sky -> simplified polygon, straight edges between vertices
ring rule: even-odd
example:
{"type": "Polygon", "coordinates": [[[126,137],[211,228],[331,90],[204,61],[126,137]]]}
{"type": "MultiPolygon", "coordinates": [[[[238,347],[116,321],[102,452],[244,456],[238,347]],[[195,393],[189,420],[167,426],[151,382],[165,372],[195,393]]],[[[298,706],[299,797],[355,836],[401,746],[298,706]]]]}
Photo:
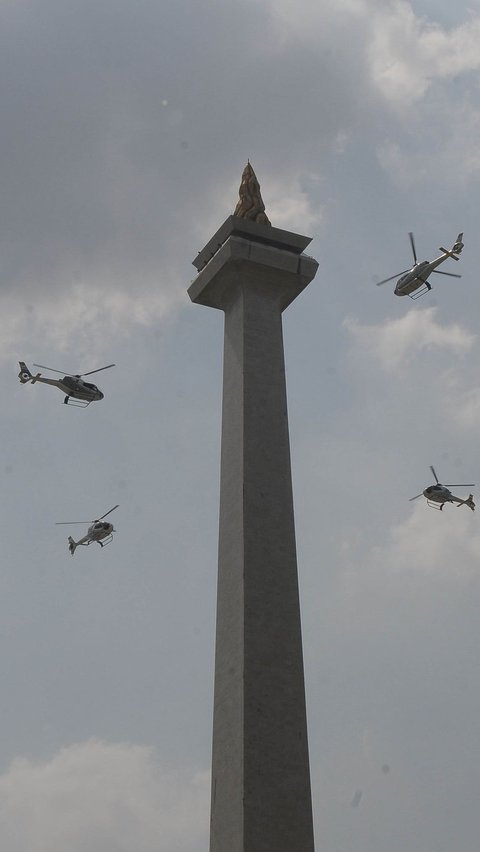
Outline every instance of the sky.
{"type": "Polygon", "coordinates": [[[190,262],[236,206],[242,169],[251,159],[272,225],[313,237],[307,252],[320,262],[316,278],[283,315],[316,845],[323,852],[478,852],[480,535],[478,512],[447,505],[441,513],[412,498],[432,482],[429,465],[448,483],[480,482],[479,255],[480,3],[393,0],[0,0],[1,215],[0,338],[1,443],[0,704],[0,841],[3,852],[206,852],[208,848],[223,332],[222,314],[191,303],[186,291],[196,272],[190,262]],[[448,260],[443,269],[462,273],[461,280],[432,275],[433,290],[418,302],[393,295],[394,281],[377,288],[374,283],[411,265],[410,230],[420,259],[431,259],[462,230],[466,247],[458,264],[448,260]],[[18,360],[76,373],[116,363],[96,379],[106,398],[84,410],[65,406],[57,388],[18,383],[18,360]],[[94,519],[118,503],[113,544],[68,552],[67,535],[85,529],[54,526],[56,522],[94,519]]]}

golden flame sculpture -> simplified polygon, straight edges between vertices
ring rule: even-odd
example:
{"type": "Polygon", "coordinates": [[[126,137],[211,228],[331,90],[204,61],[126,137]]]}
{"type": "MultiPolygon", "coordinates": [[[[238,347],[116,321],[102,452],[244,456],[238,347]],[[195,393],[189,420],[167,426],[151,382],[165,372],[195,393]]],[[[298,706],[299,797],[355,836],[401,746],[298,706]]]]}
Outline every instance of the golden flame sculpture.
{"type": "Polygon", "coordinates": [[[249,161],[244,169],[239,190],[239,200],[236,206],[234,213],[236,217],[244,218],[265,225],[271,225],[271,224],[265,212],[265,206],[260,193],[260,185],[253,169],[249,161]]]}

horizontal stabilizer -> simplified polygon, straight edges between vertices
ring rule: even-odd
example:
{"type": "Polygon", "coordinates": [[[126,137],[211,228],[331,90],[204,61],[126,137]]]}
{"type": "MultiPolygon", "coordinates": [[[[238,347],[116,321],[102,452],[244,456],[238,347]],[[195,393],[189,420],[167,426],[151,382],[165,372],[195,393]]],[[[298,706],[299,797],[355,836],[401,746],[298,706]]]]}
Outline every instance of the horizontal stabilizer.
{"type": "Polygon", "coordinates": [[[439,247],[439,250],[453,259],[457,261],[460,259],[453,253],[453,249],[451,250],[447,250],[447,249],[443,247],[439,247]]]}

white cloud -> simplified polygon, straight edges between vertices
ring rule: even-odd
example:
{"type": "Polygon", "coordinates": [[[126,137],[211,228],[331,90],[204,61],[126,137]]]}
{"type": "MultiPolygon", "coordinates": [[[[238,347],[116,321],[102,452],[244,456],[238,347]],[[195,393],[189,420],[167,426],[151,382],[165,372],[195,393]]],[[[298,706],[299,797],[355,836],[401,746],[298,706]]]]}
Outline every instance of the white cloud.
{"type": "Polygon", "coordinates": [[[477,177],[480,172],[480,155],[478,145],[478,139],[480,131],[480,110],[473,101],[473,97],[464,91],[459,101],[444,99],[440,109],[436,109],[434,117],[429,111],[422,116],[415,116],[413,122],[410,126],[411,135],[407,142],[399,143],[397,139],[387,139],[377,145],[377,154],[379,162],[397,186],[405,188],[416,187],[419,181],[427,179],[438,181],[440,176],[443,185],[453,187],[456,191],[466,189],[470,180],[477,177]],[[430,123],[430,132],[435,134],[438,144],[426,148],[417,144],[418,135],[423,133],[422,127],[430,123]]]}
{"type": "MultiPolygon", "coordinates": [[[[411,628],[414,623],[421,633],[423,618],[435,617],[435,606],[448,609],[450,597],[456,589],[462,595],[480,587],[480,534],[476,513],[465,506],[445,505],[443,511],[428,508],[423,496],[407,506],[411,507],[405,520],[391,527],[384,542],[361,554],[355,541],[351,549],[344,541],[340,555],[340,567],[336,592],[338,599],[333,609],[337,614],[338,623],[344,623],[348,629],[369,631],[371,624],[381,634],[383,630],[390,630],[394,621],[397,632],[402,633],[401,617],[403,612],[411,628]]],[[[426,474],[420,473],[418,482],[412,483],[412,496],[431,483],[426,474]]],[[[456,488],[451,490],[462,498],[475,489],[456,488]]]]}
{"type": "Polygon", "coordinates": [[[317,42],[325,37],[330,28],[338,26],[350,19],[358,23],[360,19],[368,17],[369,9],[367,0],[323,0],[322,4],[314,0],[302,0],[301,4],[294,0],[275,0],[271,4],[271,12],[276,28],[277,37],[282,44],[289,41],[294,36],[317,42]]]}
{"type": "MultiPolygon", "coordinates": [[[[371,563],[374,570],[400,575],[408,580],[409,574],[437,575],[447,577],[453,580],[475,577],[480,580],[479,558],[480,554],[480,533],[474,515],[468,507],[448,505],[440,512],[427,507],[424,499],[420,497],[407,520],[391,529],[390,540],[386,546],[374,548],[371,552],[371,563]]],[[[419,489],[430,483],[419,482],[419,489]]],[[[465,490],[458,496],[467,497],[465,490]]]]}
{"type": "Polygon", "coordinates": [[[372,22],[371,37],[368,53],[373,82],[388,101],[400,106],[407,106],[419,101],[436,79],[452,78],[480,67],[480,55],[478,49],[480,33],[480,16],[474,17],[448,32],[438,24],[416,17],[411,4],[401,0],[397,0],[387,7],[383,5],[376,9],[372,22]]]}
{"type": "Polygon", "coordinates": [[[283,175],[270,180],[268,188],[269,198],[267,213],[273,225],[280,228],[290,229],[296,231],[300,228],[302,233],[318,225],[322,221],[323,209],[315,209],[302,184],[308,185],[310,188],[319,182],[319,175],[307,175],[291,176],[287,181],[283,175]]]}
{"type": "Polygon", "coordinates": [[[436,321],[437,308],[433,307],[422,310],[411,310],[399,319],[389,320],[377,325],[361,325],[356,319],[348,318],[344,321],[344,326],[363,350],[375,358],[385,370],[393,372],[410,365],[423,351],[431,349],[445,350],[459,356],[466,354],[474,344],[475,336],[457,323],[442,325],[436,321]]]}
{"type": "Polygon", "coordinates": [[[480,62],[478,47],[480,32],[480,14],[459,10],[463,20],[450,28],[417,13],[411,3],[401,0],[385,3],[374,0],[347,0],[337,3],[327,0],[321,3],[304,0],[300,4],[287,0],[280,0],[270,5],[274,49],[281,51],[302,45],[307,57],[312,48],[323,58],[323,74],[316,89],[321,95],[323,117],[330,101],[330,91],[334,89],[340,109],[332,114],[332,148],[342,154],[344,142],[366,120],[375,128],[375,144],[380,164],[398,186],[408,187],[442,174],[442,180],[456,187],[479,173],[480,165],[477,142],[480,118],[476,80],[480,62]],[[354,84],[357,99],[350,101],[345,93],[352,90],[354,84]],[[419,144],[419,139],[432,141],[431,145],[419,144]],[[452,84],[462,76],[461,86],[452,84]],[[328,83],[326,90],[321,87],[326,79],[328,83]]]}
{"type": "Polygon", "coordinates": [[[209,780],[208,773],[190,773],[170,772],[159,765],[152,749],[143,746],[90,741],[63,748],[48,761],[37,763],[25,758],[17,758],[0,778],[0,835],[2,852],[125,852],[196,852],[207,845],[209,780]]]}
{"type": "MultiPolygon", "coordinates": [[[[337,37],[343,26],[344,39],[348,38],[345,28],[349,23],[356,26],[356,44],[363,42],[364,60],[369,70],[373,84],[389,103],[404,107],[414,104],[422,98],[435,80],[451,78],[480,68],[478,45],[480,33],[480,16],[471,13],[468,20],[449,30],[423,16],[417,16],[412,5],[404,0],[395,0],[387,4],[373,0],[326,0],[320,4],[306,0],[300,4],[291,0],[275,0],[271,7],[272,18],[277,27],[277,37],[282,45],[295,37],[317,42],[330,38],[335,30],[337,37]]],[[[337,49],[342,50],[341,39],[337,49]]]]}
{"type": "Polygon", "coordinates": [[[109,280],[108,273],[103,280],[79,282],[63,288],[52,289],[45,286],[29,284],[0,295],[0,311],[2,315],[2,337],[0,343],[0,362],[9,362],[28,357],[24,346],[30,351],[40,344],[43,348],[50,346],[64,352],[74,349],[80,360],[87,355],[100,354],[108,348],[114,335],[127,335],[136,327],[149,326],[167,316],[179,305],[186,302],[186,292],[187,282],[175,289],[171,284],[179,274],[173,271],[170,276],[162,269],[162,279],[169,281],[167,288],[157,281],[150,282],[143,277],[141,282],[133,282],[130,292],[125,286],[109,280]]]}
{"type": "Polygon", "coordinates": [[[468,386],[468,377],[453,368],[442,374],[441,380],[442,394],[441,398],[444,406],[444,414],[452,420],[455,425],[470,430],[478,429],[480,425],[480,387],[472,382],[468,386]]]}

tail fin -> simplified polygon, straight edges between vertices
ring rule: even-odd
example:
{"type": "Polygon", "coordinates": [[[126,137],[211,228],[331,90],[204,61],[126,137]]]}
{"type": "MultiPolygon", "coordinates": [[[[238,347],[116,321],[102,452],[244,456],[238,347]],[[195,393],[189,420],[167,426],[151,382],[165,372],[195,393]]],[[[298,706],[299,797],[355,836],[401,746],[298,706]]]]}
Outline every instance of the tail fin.
{"type": "Polygon", "coordinates": [[[449,250],[441,246],[439,250],[443,252],[453,259],[458,260],[459,259],[458,255],[460,255],[464,247],[463,238],[463,232],[460,232],[457,237],[452,249],[449,250]]]}
{"type": "Polygon", "coordinates": [[[39,373],[34,376],[31,373],[29,369],[24,362],[20,361],[19,363],[20,367],[20,372],[18,375],[21,383],[26,383],[30,381],[33,385],[40,377],[42,373],[39,373]]]}
{"type": "Polygon", "coordinates": [[[68,535],[69,546],[69,550],[72,556],[73,556],[74,553],[77,546],[77,544],[70,535],[69,537],[68,535]]]}
{"type": "Polygon", "coordinates": [[[463,232],[462,232],[458,234],[458,235],[454,245],[452,248],[452,252],[459,255],[462,251],[464,247],[463,238],[463,232]]]}
{"type": "Polygon", "coordinates": [[[19,362],[20,368],[20,374],[19,372],[18,377],[21,383],[25,383],[31,380],[33,377],[31,373],[23,360],[19,362]]]}

